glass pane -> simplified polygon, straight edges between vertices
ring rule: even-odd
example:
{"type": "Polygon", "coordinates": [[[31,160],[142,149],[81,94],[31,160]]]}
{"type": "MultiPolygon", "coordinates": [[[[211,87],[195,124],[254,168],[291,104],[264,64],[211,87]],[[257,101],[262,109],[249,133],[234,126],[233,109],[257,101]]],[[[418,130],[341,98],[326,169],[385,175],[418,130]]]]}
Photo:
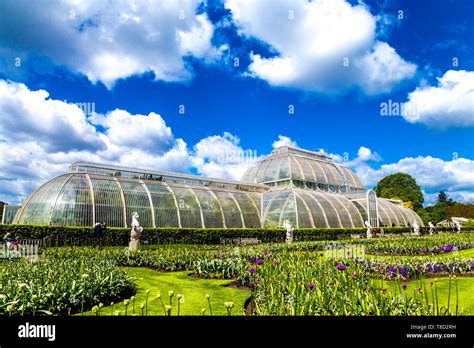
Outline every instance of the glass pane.
{"type": "Polygon", "coordinates": [[[282,160],[279,170],[278,177],[278,179],[288,179],[290,178],[289,157],[283,157],[282,160]]]}
{"type": "Polygon", "coordinates": [[[206,228],[223,228],[223,216],[220,208],[219,201],[213,195],[211,191],[194,188],[193,189],[199,200],[201,207],[204,219],[204,224],[206,228]]]}
{"type": "Polygon", "coordinates": [[[233,198],[231,193],[222,191],[216,191],[214,192],[218,198],[224,212],[225,223],[227,228],[239,228],[243,227],[242,224],[242,216],[240,213],[239,208],[233,198]]]}
{"type": "Polygon", "coordinates": [[[92,198],[90,192],[90,187],[87,178],[84,174],[76,174],[68,180],[59,194],[52,217],[51,225],[70,226],[93,226],[93,211],[92,198]]]}
{"type": "Polygon", "coordinates": [[[297,194],[296,195],[296,201],[298,216],[298,228],[313,228],[312,222],[312,218],[302,198],[297,194]]]}
{"type": "Polygon", "coordinates": [[[315,195],[310,192],[302,191],[304,192],[299,192],[300,196],[303,198],[308,206],[313,218],[313,223],[314,221],[315,228],[328,228],[329,226],[326,221],[324,213],[321,206],[318,202],[318,200],[315,196],[315,195]]]}
{"type": "Polygon", "coordinates": [[[330,194],[322,193],[318,192],[314,192],[314,197],[316,198],[323,208],[325,214],[330,228],[338,228],[342,227],[340,222],[339,221],[337,213],[335,209],[331,204],[329,200],[326,197],[330,196],[330,194]]]}
{"type": "Polygon", "coordinates": [[[181,224],[183,228],[189,227],[200,228],[202,227],[201,214],[198,203],[193,193],[189,188],[185,188],[173,186],[170,186],[170,188],[175,194],[177,200],[178,206],[180,212],[181,224]]]}
{"type": "Polygon", "coordinates": [[[266,227],[281,227],[285,219],[288,219],[295,228],[297,226],[296,221],[295,202],[292,190],[286,190],[284,191],[278,191],[266,193],[263,198],[263,220],[266,227]]]}
{"type": "Polygon", "coordinates": [[[244,193],[238,193],[234,192],[232,194],[239,204],[244,218],[245,228],[259,228],[261,227],[258,209],[255,206],[250,197],[249,197],[244,193]]]}
{"type": "Polygon", "coordinates": [[[137,212],[139,216],[140,225],[144,227],[153,227],[152,211],[149,198],[147,193],[145,189],[139,181],[131,181],[119,179],[123,192],[125,200],[126,210],[126,221],[128,226],[131,226],[132,220],[132,216],[133,212],[137,212]]]}
{"type": "Polygon", "coordinates": [[[19,221],[20,224],[34,224],[49,225],[51,221],[51,217],[54,204],[61,188],[64,183],[69,177],[69,175],[63,175],[52,180],[46,183],[33,193],[30,199],[20,214],[19,221]]]}
{"type": "Polygon", "coordinates": [[[353,227],[352,223],[351,222],[351,217],[350,217],[348,212],[345,208],[344,206],[339,200],[337,195],[326,195],[325,198],[329,199],[335,208],[341,222],[343,228],[349,228],[353,227]]]}
{"type": "Polygon", "coordinates": [[[155,217],[155,223],[156,227],[179,227],[178,216],[178,212],[174,198],[172,192],[164,185],[156,183],[146,182],[146,185],[149,191],[151,196],[154,209],[155,217]]]}
{"type": "Polygon", "coordinates": [[[105,178],[102,176],[90,175],[93,188],[95,205],[96,222],[105,223],[110,227],[125,227],[123,204],[118,182],[111,178],[105,178]]]}

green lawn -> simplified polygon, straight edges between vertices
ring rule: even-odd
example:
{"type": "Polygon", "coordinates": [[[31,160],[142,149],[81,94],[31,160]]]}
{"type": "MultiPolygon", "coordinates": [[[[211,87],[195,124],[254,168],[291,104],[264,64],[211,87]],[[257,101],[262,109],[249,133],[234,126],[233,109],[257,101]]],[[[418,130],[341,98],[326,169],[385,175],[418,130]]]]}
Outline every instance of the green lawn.
{"type": "MultiPolygon", "coordinates": [[[[425,292],[428,297],[428,302],[433,304],[433,297],[436,298],[435,289],[437,289],[438,301],[439,308],[442,306],[447,307],[448,303],[449,283],[449,278],[438,278],[436,285],[434,282],[434,277],[422,280],[415,280],[403,282],[407,284],[407,289],[405,292],[402,288],[400,293],[413,297],[415,291],[418,295],[418,289],[422,283],[423,298],[425,299],[425,292]],[[429,284],[433,282],[433,286],[429,284]]],[[[474,315],[474,277],[457,277],[451,279],[451,292],[449,308],[454,314],[456,309],[456,287],[455,282],[457,282],[459,300],[458,315],[474,315]]],[[[399,288],[397,282],[393,281],[383,281],[383,287],[387,288],[387,291],[392,293],[399,294],[399,288]]],[[[376,280],[378,286],[382,287],[382,281],[376,280]]]]}
{"type": "MultiPolygon", "coordinates": [[[[190,271],[176,272],[159,272],[145,268],[124,268],[128,274],[136,279],[137,289],[134,314],[141,315],[140,304],[145,303],[146,295],[146,290],[150,289],[148,300],[148,315],[165,315],[160,300],[155,297],[159,293],[165,305],[169,304],[169,300],[168,291],[174,291],[173,302],[172,315],[177,315],[177,295],[180,294],[184,295],[184,302],[180,306],[180,315],[201,315],[201,309],[206,308],[204,315],[210,315],[210,311],[206,295],[209,294],[213,315],[227,315],[227,310],[223,303],[230,301],[234,303],[232,310],[232,315],[244,315],[243,309],[245,301],[250,297],[250,291],[242,290],[225,286],[231,283],[231,280],[200,279],[200,278],[189,277],[190,271]]],[[[114,305],[114,311],[119,310],[121,315],[125,315],[125,307],[123,302],[114,305]]],[[[112,315],[112,306],[107,306],[102,308],[101,315],[112,315]]],[[[133,311],[131,302],[128,307],[127,314],[131,315],[133,311]]],[[[94,315],[91,311],[83,313],[85,315],[94,315]]]]}

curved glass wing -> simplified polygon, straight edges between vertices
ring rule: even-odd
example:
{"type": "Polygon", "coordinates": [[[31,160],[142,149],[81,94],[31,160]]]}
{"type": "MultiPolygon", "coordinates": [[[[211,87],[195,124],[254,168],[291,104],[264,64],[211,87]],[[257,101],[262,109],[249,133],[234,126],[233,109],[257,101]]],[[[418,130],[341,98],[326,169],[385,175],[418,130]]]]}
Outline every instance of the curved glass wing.
{"type": "Polygon", "coordinates": [[[139,216],[140,225],[144,227],[153,227],[153,221],[152,210],[149,197],[147,192],[144,186],[139,181],[135,180],[135,181],[123,179],[118,179],[119,183],[122,189],[124,197],[126,210],[126,221],[128,226],[131,226],[132,220],[132,216],[133,212],[137,212],[139,216]]]}
{"type": "Polygon", "coordinates": [[[70,177],[65,183],[57,198],[52,216],[51,223],[53,225],[68,226],[92,226],[94,222],[93,212],[94,212],[92,201],[91,188],[89,184],[88,179],[84,174],[78,174],[70,177]]]}
{"type": "Polygon", "coordinates": [[[62,187],[70,175],[62,175],[64,176],[57,177],[48,182],[43,185],[30,195],[29,199],[19,213],[18,222],[20,224],[40,224],[49,225],[50,223],[54,205],[62,187]]]}

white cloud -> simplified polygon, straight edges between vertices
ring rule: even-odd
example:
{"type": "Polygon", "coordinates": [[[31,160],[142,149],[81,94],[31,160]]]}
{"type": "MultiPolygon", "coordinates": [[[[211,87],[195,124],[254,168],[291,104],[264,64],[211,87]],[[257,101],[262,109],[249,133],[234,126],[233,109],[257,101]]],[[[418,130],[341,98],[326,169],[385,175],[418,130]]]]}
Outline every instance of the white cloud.
{"type": "Polygon", "coordinates": [[[225,6],[231,10],[234,21],[238,26],[241,34],[255,37],[269,44],[280,55],[270,58],[265,58],[257,54],[250,54],[252,62],[249,67],[249,74],[267,81],[270,85],[298,88],[326,93],[340,94],[358,85],[366,94],[372,94],[389,92],[399,82],[414,75],[416,66],[403,60],[388,43],[376,41],[376,26],[377,18],[372,15],[363,4],[352,6],[343,0],[335,0],[319,2],[297,1],[282,1],[275,7],[266,2],[252,2],[244,0],[227,0],[225,6]]]}
{"type": "Polygon", "coordinates": [[[231,179],[239,179],[247,167],[257,159],[256,151],[242,148],[238,137],[226,132],[222,135],[210,136],[201,140],[190,150],[183,139],[175,139],[171,129],[160,115],[151,112],[147,115],[134,114],[118,109],[102,114],[95,113],[89,117],[77,106],[58,100],[48,99],[48,92],[43,90],[31,91],[23,84],[0,80],[0,169],[0,200],[10,203],[19,203],[41,184],[54,177],[66,173],[70,164],[77,161],[86,161],[108,163],[141,168],[147,168],[173,172],[190,172],[193,167],[201,174],[208,176],[231,179]],[[93,125],[101,126],[102,131],[98,131],[93,125]]]}
{"type": "Polygon", "coordinates": [[[101,136],[105,142],[108,142],[109,147],[114,146],[138,149],[149,151],[153,151],[157,153],[162,153],[169,149],[174,141],[173,135],[170,129],[160,115],[152,112],[147,115],[133,115],[123,110],[117,109],[104,115],[94,114],[88,119],[92,124],[101,126],[105,128],[104,135],[101,136]]]}
{"type": "Polygon", "coordinates": [[[464,158],[460,158],[447,161],[442,159],[429,156],[408,157],[401,159],[398,162],[382,164],[379,168],[373,168],[373,162],[380,162],[382,159],[379,154],[366,147],[362,146],[358,149],[357,156],[352,160],[348,153],[338,154],[327,153],[323,148],[318,151],[325,155],[332,157],[334,161],[350,168],[359,176],[366,187],[371,188],[375,186],[382,178],[395,173],[406,173],[412,176],[422,188],[425,198],[425,205],[435,203],[438,192],[442,190],[455,200],[463,202],[473,201],[474,197],[474,160],[464,158]]]}
{"type": "Polygon", "coordinates": [[[22,0],[18,1],[2,1],[2,12],[10,14],[2,19],[0,34],[4,55],[12,58],[21,57],[25,66],[32,54],[49,57],[55,64],[67,66],[74,71],[85,74],[92,82],[101,81],[110,88],[119,79],[153,70],[157,79],[168,81],[176,81],[188,79],[193,76],[182,57],[190,54],[211,61],[219,57],[222,48],[214,48],[211,43],[214,28],[205,14],[195,15],[199,1],[147,1],[133,2],[121,0],[113,1],[80,1],[70,0],[39,3],[22,0]]]}
{"type": "Polygon", "coordinates": [[[105,144],[94,135],[95,131],[94,127],[87,122],[82,111],[78,106],[61,101],[49,99],[49,94],[46,90],[31,91],[23,84],[0,80],[0,139],[8,141],[28,141],[34,133],[34,141],[39,143],[47,149],[52,150],[62,149],[67,150],[96,149],[104,148],[105,144]]]}
{"type": "Polygon", "coordinates": [[[428,86],[419,87],[408,95],[408,102],[403,104],[404,109],[412,111],[403,114],[404,119],[412,123],[422,123],[435,128],[444,128],[452,126],[463,127],[474,127],[474,71],[461,71],[449,70],[443,76],[438,78],[438,87],[428,86]]]}
{"type": "Polygon", "coordinates": [[[348,167],[356,167],[360,165],[365,164],[370,161],[380,162],[382,159],[379,154],[364,146],[361,146],[357,152],[357,156],[352,160],[348,152],[344,152],[342,155],[338,154],[330,153],[327,152],[323,149],[319,149],[317,152],[332,158],[334,162],[341,164],[348,167]]]}
{"type": "Polygon", "coordinates": [[[231,179],[235,180],[239,180],[247,168],[259,158],[256,151],[250,149],[244,150],[239,144],[241,139],[225,131],[222,136],[211,136],[203,139],[194,146],[193,163],[199,173],[205,176],[231,179]]]}
{"type": "Polygon", "coordinates": [[[390,45],[384,42],[376,42],[371,52],[355,60],[355,64],[361,74],[361,78],[359,83],[364,91],[368,94],[373,94],[390,92],[397,83],[405,79],[413,76],[416,70],[416,66],[403,60],[390,45]]]}
{"type": "Polygon", "coordinates": [[[122,110],[115,110],[104,114],[93,114],[89,119],[79,106],[48,98],[48,92],[43,90],[31,91],[23,84],[0,80],[0,169],[0,199],[9,202],[17,202],[21,200],[41,183],[53,177],[67,172],[70,163],[83,160],[95,162],[115,163],[120,165],[153,168],[167,171],[188,172],[193,162],[185,142],[181,139],[175,139],[170,129],[160,115],[152,112],[148,115],[134,115],[122,110]],[[91,122],[102,127],[104,131],[98,132],[91,122]]]}
{"type": "Polygon", "coordinates": [[[441,190],[445,191],[454,199],[465,201],[471,198],[474,193],[474,161],[466,158],[459,158],[448,161],[430,156],[420,157],[409,157],[401,159],[397,163],[384,164],[377,169],[372,168],[366,163],[360,163],[354,167],[356,173],[362,180],[366,186],[371,187],[375,186],[383,177],[400,172],[409,174],[415,178],[424,191],[427,202],[432,202],[432,196],[441,190]]]}
{"type": "Polygon", "coordinates": [[[275,149],[280,147],[287,146],[298,147],[298,144],[290,138],[286,136],[280,135],[278,135],[278,140],[274,141],[272,145],[273,148],[275,149]]]}

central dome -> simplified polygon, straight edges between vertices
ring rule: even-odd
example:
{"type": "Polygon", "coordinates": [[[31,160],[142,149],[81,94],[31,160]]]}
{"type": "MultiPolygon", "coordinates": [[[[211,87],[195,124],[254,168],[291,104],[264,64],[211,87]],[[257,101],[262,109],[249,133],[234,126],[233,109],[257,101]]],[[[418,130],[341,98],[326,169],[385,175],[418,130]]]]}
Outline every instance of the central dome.
{"type": "Polygon", "coordinates": [[[247,170],[244,174],[241,180],[244,182],[255,183],[262,183],[270,186],[293,187],[316,190],[342,193],[364,191],[365,187],[359,177],[346,167],[333,162],[332,158],[316,152],[311,151],[288,146],[275,149],[269,156],[258,162],[247,170]]]}

